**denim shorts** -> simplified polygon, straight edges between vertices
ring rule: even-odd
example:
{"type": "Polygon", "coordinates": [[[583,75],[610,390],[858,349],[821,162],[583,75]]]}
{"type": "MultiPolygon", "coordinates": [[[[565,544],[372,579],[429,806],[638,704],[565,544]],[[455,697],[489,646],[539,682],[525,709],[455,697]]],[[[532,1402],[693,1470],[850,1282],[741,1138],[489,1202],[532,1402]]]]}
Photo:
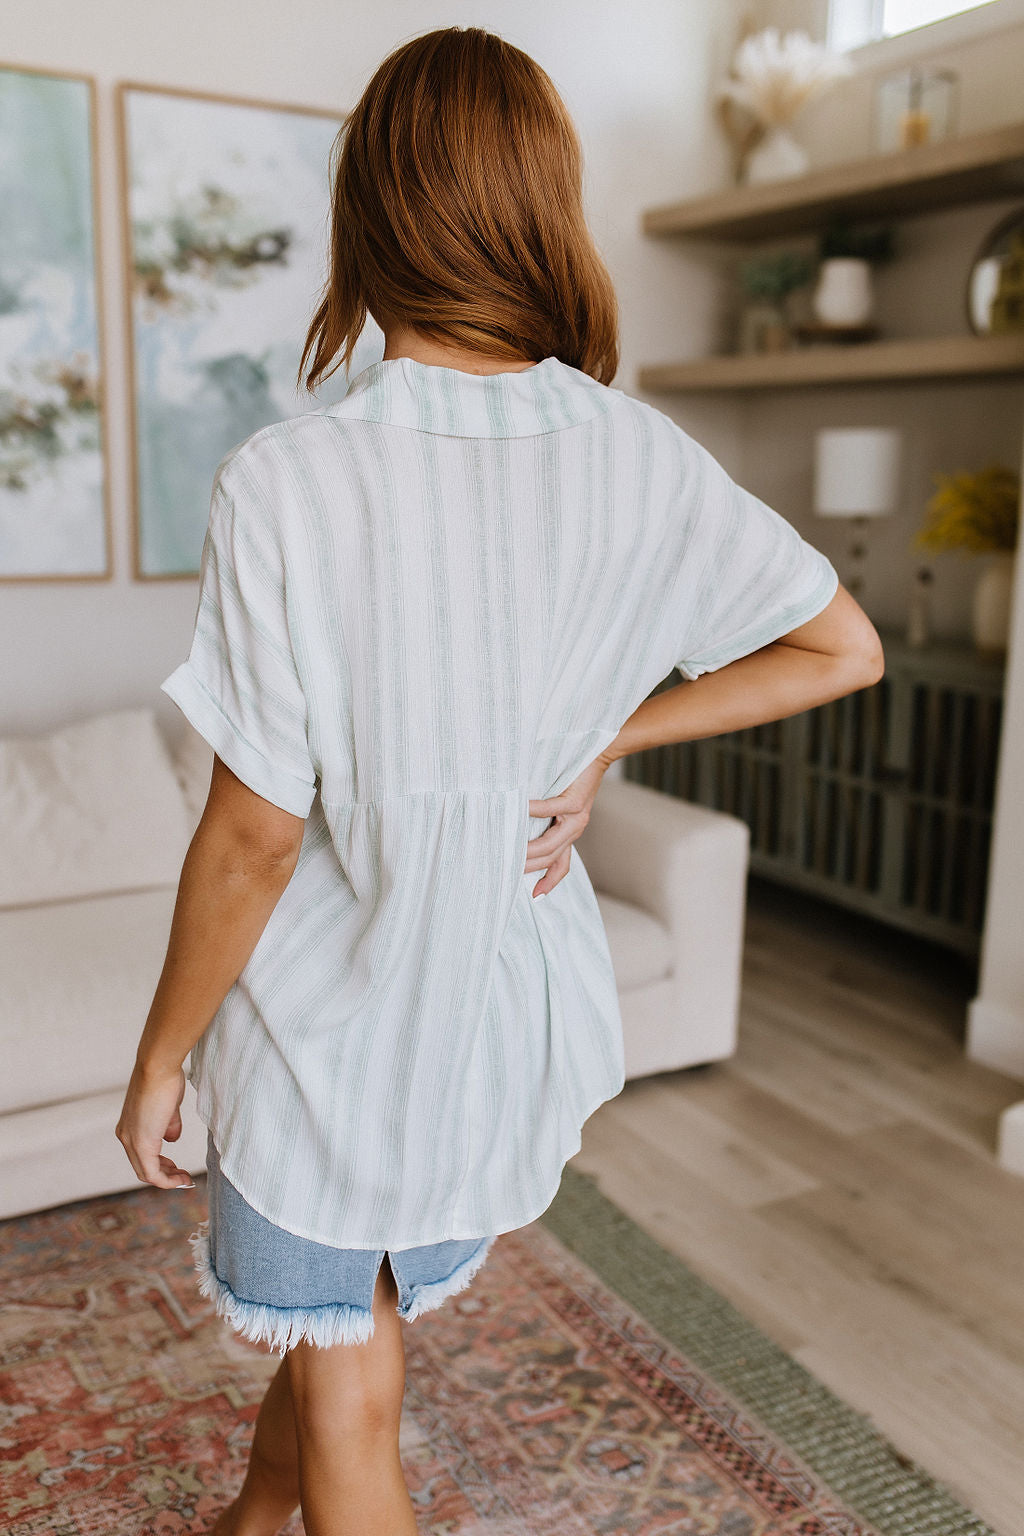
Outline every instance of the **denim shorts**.
{"type": "Polygon", "coordinates": [[[397,1313],[407,1321],[441,1305],[447,1297],[465,1288],[483,1263],[495,1237],[483,1236],[397,1250],[338,1248],[291,1234],[256,1212],[222,1174],[212,1135],[207,1135],[208,1217],[189,1238],[201,1293],[214,1301],[217,1313],[247,1340],[266,1343],[281,1355],[303,1340],[322,1347],[368,1341],[374,1334],[372,1300],[377,1276],[386,1252],[398,1289],[397,1313]]]}

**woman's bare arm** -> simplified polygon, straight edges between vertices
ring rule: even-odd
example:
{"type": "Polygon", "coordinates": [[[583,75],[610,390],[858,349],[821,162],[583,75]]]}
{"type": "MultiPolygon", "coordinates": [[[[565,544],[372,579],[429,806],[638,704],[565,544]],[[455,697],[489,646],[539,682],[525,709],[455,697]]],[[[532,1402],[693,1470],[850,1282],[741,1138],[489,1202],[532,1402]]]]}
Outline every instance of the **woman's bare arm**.
{"type": "Polygon", "coordinates": [[[840,584],[833,599],[818,615],[777,640],[728,665],[645,699],[625,722],[616,738],[560,796],[528,802],[530,816],[555,818],[551,827],[528,843],[525,871],[546,870],[532,894],[545,894],[568,872],[571,846],[587,825],[590,809],[605,771],[616,759],[647,748],[719,735],[792,715],[877,683],[884,671],[884,653],[876,630],[852,595],[840,584]]]}
{"type": "Polygon", "coordinates": [[[168,1189],[188,1182],[189,1175],[160,1153],[161,1140],[175,1141],[181,1134],[180,1106],[185,1085],[182,1063],[211,1020],[249,958],[294,870],[305,822],[265,800],[237,778],[219,757],[215,757],[208,801],[182,866],[165,961],[138,1047],[136,1061],[116,1131],[139,1179],[168,1189]]]}

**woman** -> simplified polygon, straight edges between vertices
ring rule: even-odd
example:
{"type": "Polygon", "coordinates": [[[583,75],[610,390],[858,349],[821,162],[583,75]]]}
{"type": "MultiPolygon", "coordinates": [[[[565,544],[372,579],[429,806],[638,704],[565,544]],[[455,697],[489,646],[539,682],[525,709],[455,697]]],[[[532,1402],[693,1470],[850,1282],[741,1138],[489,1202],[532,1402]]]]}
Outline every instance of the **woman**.
{"type": "Polygon", "coordinates": [[[168,1190],[190,1182],[160,1145],[179,1136],[185,1055],[209,1138],[209,1223],[192,1238],[202,1289],[244,1337],[269,1340],[284,1356],[260,1409],[245,1486],[214,1528],[222,1536],[275,1532],[300,1503],[308,1536],[411,1536],[416,1527],[397,1448],[405,1369],[401,1326],[469,1284],[497,1235],[530,1222],[550,1204],[588,1114],[623,1087],[621,1024],[608,949],[593,890],[574,847],[609,764],[632,751],[775,720],[876,682],[883,666],[877,634],[825,559],[779,515],[740,487],[666,415],[610,386],[618,365],[615,294],[583,219],[579,141],[550,79],[530,58],[491,33],[450,27],[413,39],[384,60],[343,130],[334,180],[330,275],[299,368],[310,390],[349,359],[369,311],[386,334],[385,356],[355,376],[343,401],[261,430],[227,455],[216,475],[190,656],[162,685],[216,751],[208,801],[183,867],[166,958],[117,1130],[139,1179],[168,1190]],[[648,698],[675,666],[687,681],[648,698]]]}

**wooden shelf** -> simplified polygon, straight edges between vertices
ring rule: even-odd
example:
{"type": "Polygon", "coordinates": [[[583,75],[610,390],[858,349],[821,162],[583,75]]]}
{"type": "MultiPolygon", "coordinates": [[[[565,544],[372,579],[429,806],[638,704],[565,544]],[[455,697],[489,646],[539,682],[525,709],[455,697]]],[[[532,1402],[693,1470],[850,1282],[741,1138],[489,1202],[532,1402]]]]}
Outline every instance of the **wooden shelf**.
{"type": "Polygon", "coordinates": [[[686,362],[649,365],[639,368],[636,381],[641,389],[653,392],[737,391],[781,387],[852,384],[879,381],[949,379],[1024,374],[1024,334],[979,337],[974,335],[874,342],[845,346],[814,346],[776,353],[716,356],[686,362]]]}
{"type": "Polygon", "coordinates": [[[843,218],[852,221],[897,217],[1024,193],[1024,123],[911,149],[844,163],[778,182],[736,188],[717,194],[649,209],[643,215],[642,230],[650,235],[682,235],[739,241],[753,241],[818,230],[830,219],[843,218]]]}

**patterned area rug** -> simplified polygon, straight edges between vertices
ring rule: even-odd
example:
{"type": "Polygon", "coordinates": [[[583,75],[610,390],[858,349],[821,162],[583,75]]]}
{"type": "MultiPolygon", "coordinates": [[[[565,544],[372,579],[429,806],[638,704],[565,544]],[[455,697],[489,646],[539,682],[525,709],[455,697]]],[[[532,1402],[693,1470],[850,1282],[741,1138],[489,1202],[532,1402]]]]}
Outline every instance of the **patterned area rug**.
{"type": "MultiPolygon", "coordinates": [[[[407,1379],[400,1446],[421,1532],[436,1536],[947,1536],[994,1534],[603,1197],[591,1179],[569,1167],[556,1200],[540,1220],[499,1238],[469,1288],[406,1327],[407,1379]]],[[[240,1483],[257,1407],[278,1359],[233,1335],[197,1293],[186,1238],[205,1212],[205,1180],[194,1191],[167,1193],[143,1189],[0,1223],[2,1323],[0,1346],[0,1528],[6,1536],[166,1536],[205,1531],[240,1483]]]]}

